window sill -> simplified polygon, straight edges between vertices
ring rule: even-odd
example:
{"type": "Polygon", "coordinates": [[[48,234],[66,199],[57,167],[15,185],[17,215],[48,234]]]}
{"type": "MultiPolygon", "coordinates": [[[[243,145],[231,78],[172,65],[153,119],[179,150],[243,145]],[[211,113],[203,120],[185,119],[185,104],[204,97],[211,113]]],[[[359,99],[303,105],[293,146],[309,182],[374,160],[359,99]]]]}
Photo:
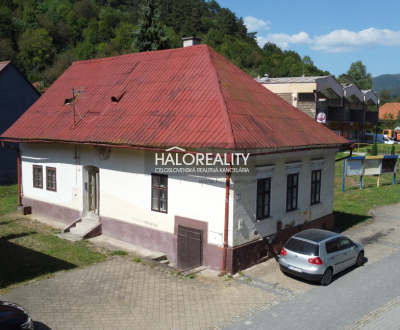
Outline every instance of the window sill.
{"type": "Polygon", "coordinates": [[[161,211],[153,209],[151,209],[151,211],[164,214],[168,214],[168,212],[166,211],[161,211]]]}
{"type": "Polygon", "coordinates": [[[309,204],[308,207],[312,207],[310,208],[318,206],[324,203],[321,202],[317,202],[319,203],[309,204]]]}
{"type": "Polygon", "coordinates": [[[290,213],[295,212],[301,210],[297,208],[295,209],[294,209],[284,212],[286,213],[290,213]]]}

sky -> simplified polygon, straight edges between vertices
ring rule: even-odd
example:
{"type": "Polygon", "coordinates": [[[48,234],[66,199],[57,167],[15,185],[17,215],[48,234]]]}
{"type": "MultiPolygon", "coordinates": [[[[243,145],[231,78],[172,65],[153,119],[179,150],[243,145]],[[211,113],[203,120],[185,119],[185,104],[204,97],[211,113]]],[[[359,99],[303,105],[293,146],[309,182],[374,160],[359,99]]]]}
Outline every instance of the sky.
{"type": "Polygon", "coordinates": [[[400,4],[398,0],[365,1],[355,0],[316,1],[312,0],[283,0],[279,1],[265,0],[217,0],[221,7],[228,8],[244,20],[249,32],[257,32],[257,42],[261,47],[268,41],[273,42],[285,50],[293,50],[299,53],[301,57],[308,55],[319,69],[328,71],[336,76],[346,72],[352,63],[361,60],[366,67],[368,72],[375,76],[400,73],[400,4]]]}

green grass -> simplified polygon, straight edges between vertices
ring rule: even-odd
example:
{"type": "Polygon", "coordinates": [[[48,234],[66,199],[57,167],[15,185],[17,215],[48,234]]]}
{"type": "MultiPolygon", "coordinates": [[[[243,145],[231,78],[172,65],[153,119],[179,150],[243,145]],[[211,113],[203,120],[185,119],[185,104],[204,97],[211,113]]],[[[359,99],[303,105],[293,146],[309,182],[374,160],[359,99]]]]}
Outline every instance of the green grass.
{"type": "Polygon", "coordinates": [[[9,185],[7,186],[0,186],[0,216],[1,216],[7,213],[14,211],[18,202],[18,186],[16,185],[9,185]]]}
{"type": "MultiPolygon", "coordinates": [[[[392,185],[393,174],[385,174],[381,176],[381,186],[377,188],[377,176],[364,176],[363,181],[363,189],[359,190],[359,176],[346,177],[345,182],[345,192],[342,192],[343,161],[338,161],[335,165],[334,201],[333,210],[335,214],[335,222],[338,227],[345,229],[357,224],[364,222],[369,219],[369,211],[372,207],[396,203],[400,202],[400,184],[392,185]]],[[[341,153],[336,156],[338,159],[346,155],[341,153]]],[[[398,172],[397,178],[400,177],[398,172]]]]}
{"type": "MultiPolygon", "coordinates": [[[[372,148],[372,144],[367,144],[361,143],[359,144],[355,144],[355,148],[354,152],[363,152],[368,153],[368,149],[370,149],[372,148]]],[[[392,145],[382,144],[378,144],[378,153],[381,153],[390,154],[390,152],[392,145]]],[[[398,155],[400,154],[400,145],[396,144],[395,147],[395,154],[398,155]]]]}
{"type": "Polygon", "coordinates": [[[129,254],[125,251],[116,250],[118,251],[114,251],[110,254],[112,255],[125,256],[129,254]]]}
{"type": "Polygon", "coordinates": [[[56,235],[60,231],[41,223],[16,213],[9,213],[15,210],[17,203],[17,188],[14,184],[13,186],[0,186],[0,292],[4,293],[16,286],[50,276],[60,271],[72,269],[85,266],[106,260],[111,255],[110,251],[100,248],[89,242],[84,240],[76,242],[72,242],[58,238],[56,235]]]}

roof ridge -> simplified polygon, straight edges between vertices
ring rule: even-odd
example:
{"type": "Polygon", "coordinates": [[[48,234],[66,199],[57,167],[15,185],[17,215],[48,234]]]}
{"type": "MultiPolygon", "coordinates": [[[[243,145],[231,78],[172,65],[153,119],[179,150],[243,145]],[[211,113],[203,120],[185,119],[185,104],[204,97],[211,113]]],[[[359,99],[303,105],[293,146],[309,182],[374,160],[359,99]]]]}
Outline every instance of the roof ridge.
{"type": "MultiPolygon", "coordinates": [[[[79,63],[87,63],[87,64],[95,62],[100,62],[113,60],[117,60],[122,57],[143,56],[150,55],[155,52],[153,51],[142,51],[144,52],[130,53],[124,54],[111,56],[107,57],[97,58],[92,59],[82,60],[73,61],[72,64],[79,63]]],[[[160,50],[155,51],[157,52],[174,52],[181,51],[181,50],[186,47],[180,47],[176,48],[172,48],[160,50]]],[[[204,44],[198,44],[200,45],[195,45],[189,47],[196,47],[203,48],[208,45],[204,44]]]]}
{"type": "Polygon", "coordinates": [[[209,59],[208,64],[210,68],[211,73],[213,76],[212,78],[217,90],[218,98],[223,110],[223,117],[228,140],[227,149],[232,148],[236,149],[236,144],[232,128],[231,121],[226,104],[223,94],[218,73],[213,63],[209,45],[207,45],[206,49],[206,53],[209,59]]]}

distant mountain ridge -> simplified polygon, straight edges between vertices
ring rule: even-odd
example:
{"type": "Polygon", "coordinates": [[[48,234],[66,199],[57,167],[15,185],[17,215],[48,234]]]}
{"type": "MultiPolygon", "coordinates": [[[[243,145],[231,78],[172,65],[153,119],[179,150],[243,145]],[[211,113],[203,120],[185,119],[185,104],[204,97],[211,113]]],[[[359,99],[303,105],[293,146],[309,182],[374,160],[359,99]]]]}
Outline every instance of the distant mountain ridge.
{"type": "Polygon", "coordinates": [[[390,90],[391,92],[391,97],[394,98],[400,96],[400,74],[384,74],[373,78],[372,86],[373,90],[379,94],[380,91],[385,90],[390,90]]]}

